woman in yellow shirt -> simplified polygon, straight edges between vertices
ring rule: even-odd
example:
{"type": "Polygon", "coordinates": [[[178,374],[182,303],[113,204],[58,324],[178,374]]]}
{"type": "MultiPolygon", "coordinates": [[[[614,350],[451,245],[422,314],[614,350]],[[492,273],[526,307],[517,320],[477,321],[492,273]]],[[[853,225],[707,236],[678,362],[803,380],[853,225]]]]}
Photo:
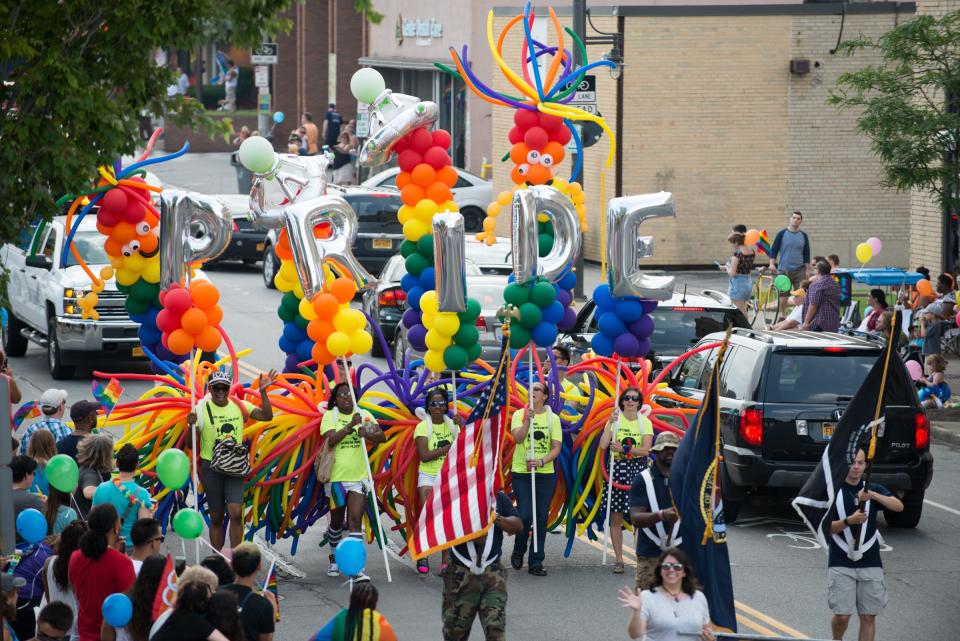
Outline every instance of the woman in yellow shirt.
{"type": "MultiPolygon", "coordinates": [[[[459,415],[451,419],[447,414],[449,407],[449,396],[445,388],[433,388],[427,395],[426,404],[429,419],[421,421],[415,429],[414,436],[417,451],[420,462],[417,486],[418,501],[421,508],[429,499],[437,476],[463,422],[459,415]]],[[[417,560],[417,569],[420,574],[429,574],[429,564],[427,558],[417,560]]],[[[442,574],[446,561],[445,556],[441,566],[442,574]]]]}
{"type": "MultiPolygon", "coordinates": [[[[639,412],[644,400],[639,388],[629,387],[620,394],[618,401],[619,410],[613,409],[602,434],[599,446],[604,450],[611,449],[614,453],[615,464],[613,474],[614,483],[630,487],[634,480],[647,466],[647,459],[654,435],[652,422],[639,412]],[[613,433],[616,429],[615,440],[613,433]]],[[[624,574],[623,556],[623,532],[622,528],[624,515],[629,513],[629,490],[618,489],[615,485],[612,490],[609,521],[609,530],[616,559],[612,572],[616,574],[624,574]]],[[[607,483],[605,483],[603,499],[606,506],[607,483]]]]}
{"type": "Polygon", "coordinates": [[[555,488],[556,478],[553,462],[561,451],[562,434],[560,418],[546,405],[548,395],[545,383],[538,382],[533,384],[531,389],[533,412],[531,416],[529,408],[513,413],[511,431],[516,444],[512,461],[512,487],[525,530],[515,537],[511,563],[513,569],[521,569],[532,525],[536,517],[536,551],[530,550],[528,572],[536,576],[546,576],[547,572],[543,567],[545,539],[549,506],[555,488]],[[529,448],[529,431],[533,428],[533,449],[529,448]],[[532,491],[536,491],[536,515],[533,509],[532,491]]]}

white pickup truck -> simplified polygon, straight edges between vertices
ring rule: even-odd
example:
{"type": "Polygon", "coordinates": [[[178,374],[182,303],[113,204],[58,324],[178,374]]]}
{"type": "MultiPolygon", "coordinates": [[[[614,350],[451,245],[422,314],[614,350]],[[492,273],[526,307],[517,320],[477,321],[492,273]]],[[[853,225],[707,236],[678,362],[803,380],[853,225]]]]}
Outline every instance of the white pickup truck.
{"type": "MultiPolygon", "coordinates": [[[[132,358],[139,345],[138,324],[130,319],[124,307],[126,296],[117,290],[114,280],[107,281],[96,308],[100,316],[99,320],[83,319],[76,300],[91,290],[91,280],[68,251],[67,267],[61,268],[60,256],[66,239],[65,216],[56,216],[49,222],[24,229],[17,242],[0,247],[0,261],[9,273],[8,300],[8,323],[3,332],[3,346],[10,357],[24,356],[29,340],[46,348],[49,372],[54,379],[72,378],[77,362],[88,362],[98,357],[132,358]]],[[[104,250],[104,238],[96,228],[96,217],[91,214],[82,221],[74,238],[76,248],[94,274],[110,262],[104,250]]]]}

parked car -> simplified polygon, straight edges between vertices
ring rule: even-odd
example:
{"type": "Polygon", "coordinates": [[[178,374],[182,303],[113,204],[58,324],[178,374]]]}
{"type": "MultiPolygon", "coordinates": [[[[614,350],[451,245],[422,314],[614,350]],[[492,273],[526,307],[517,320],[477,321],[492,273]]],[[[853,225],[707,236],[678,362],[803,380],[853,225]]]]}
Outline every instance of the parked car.
{"type": "Polygon", "coordinates": [[[209,266],[223,261],[238,260],[245,264],[252,265],[262,258],[266,242],[267,233],[263,230],[256,228],[250,220],[249,213],[250,196],[242,194],[220,194],[212,196],[225,204],[233,221],[233,229],[231,241],[226,250],[213,261],[205,264],[209,266]]]}
{"type": "MultiPolygon", "coordinates": [[[[651,349],[658,368],[664,367],[684,352],[689,351],[704,335],[724,330],[729,326],[746,328],[750,326],[746,318],[730,301],[725,295],[709,291],[700,294],[676,293],[669,300],[661,302],[651,314],[654,324],[654,330],[651,336],[651,349]]],[[[595,302],[590,298],[583,306],[578,313],[574,327],[561,335],[559,341],[570,348],[574,362],[591,349],[590,342],[598,330],[595,302]]]]}
{"type": "MultiPolygon", "coordinates": [[[[722,474],[725,514],[729,522],[735,520],[742,502],[751,494],[763,491],[785,491],[793,496],[814,470],[846,407],[885,347],[879,339],[866,339],[831,333],[807,332],[780,332],[735,328],[719,376],[723,459],[722,474]]],[[[901,513],[885,512],[887,524],[898,527],[915,527],[921,518],[924,494],[932,479],[933,459],[929,450],[930,424],[912,386],[887,387],[886,422],[878,442],[872,480],[885,486],[902,498],[905,507],[901,513]]],[[[671,380],[671,386],[677,394],[702,400],[711,366],[717,359],[717,348],[688,357],[671,380]]],[[[723,339],[723,332],[704,336],[701,345],[723,339]]],[[[670,406],[670,399],[660,398],[659,403],[670,406]]]]}
{"type": "MultiPolygon", "coordinates": [[[[470,232],[479,232],[482,228],[482,221],[486,214],[486,208],[493,200],[493,192],[492,183],[457,167],[459,177],[457,182],[452,189],[456,201],[464,218],[465,231],[470,232]]],[[[382,171],[365,180],[362,185],[373,188],[382,189],[386,188],[395,189],[395,183],[399,168],[393,167],[382,171]]]]}
{"type": "Polygon", "coordinates": [[[497,237],[497,242],[492,245],[487,245],[484,241],[479,241],[472,235],[467,235],[465,239],[465,258],[475,263],[484,274],[508,276],[513,272],[511,238],[497,237]]]}
{"type": "MultiPolygon", "coordinates": [[[[343,187],[339,188],[331,186],[330,193],[340,194],[357,213],[358,225],[357,239],[353,247],[353,254],[368,272],[375,274],[380,272],[389,258],[398,252],[403,239],[402,228],[397,218],[397,212],[403,204],[398,192],[394,190],[373,189],[361,186],[343,187]]],[[[262,273],[265,286],[274,289],[273,279],[281,264],[273,249],[277,241],[279,230],[270,230],[266,237],[263,252],[263,266],[262,273]]]]}
{"type": "MultiPolygon", "coordinates": [[[[362,310],[372,318],[379,326],[388,344],[393,340],[396,329],[406,308],[405,304],[407,299],[406,294],[400,285],[400,281],[406,271],[404,258],[400,255],[396,254],[388,260],[378,278],[377,286],[364,292],[362,298],[362,310]]],[[[465,261],[466,273],[468,277],[481,275],[481,270],[469,259],[465,261]]],[[[379,342],[375,338],[373,348],[374,356],[383,356],[383,351],[379,342]]]]}
{"type": "MultiPolygon", "coordinates": [[[[503,292],[508,283],[506,277],[490,275],[467,275],[467,296],[475,299],[480,303],[481,313],[476,322],[480,336],[479,340],[482,347],[481,359],[495,362],[500,353],[502,335],[501,330],[502,323],[497,317],[497,311],[503,304],[503,292]]],[[[422,352],[413,350],[406,335],[408,330],[400,323],[396,328],[393,344],[393,357],[398,366],[409,352],[411,357],[422,356],[422,352]]]]}

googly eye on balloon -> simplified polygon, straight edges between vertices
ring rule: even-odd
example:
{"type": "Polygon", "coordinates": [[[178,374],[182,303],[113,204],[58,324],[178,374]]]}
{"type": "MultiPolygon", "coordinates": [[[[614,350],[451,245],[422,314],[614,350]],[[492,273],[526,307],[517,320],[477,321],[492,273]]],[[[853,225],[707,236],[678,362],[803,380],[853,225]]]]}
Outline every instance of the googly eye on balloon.
{"type": "Polygon", "coordinates": [[[540,164],[547,167],[552,166],[554,161],[552,156],[549,154],[543,154],[540,160],[540,164]]]}
{"type": "Polygon", "coordinates": [[[142,222],[137,223],[135,227],[136,231],[138,235],[144,235],[148,234],[151,230],[150,224],[145,221],[140,221],[142,222]]]}
{"type": "Polygon", "coordinates": [[[529,165],[525,163],[520,165],[519,165],[517,169],[519,174],[522,176],[526,176],[528,174],[529,170],[529,165]]]}
{"type": "Polygon", "coordinates": [[[124,245],[122,249],[122,253],[125,257],[129,257],[139,251],[140,247],[140,242],[135,240],[124,245]]]}
{"type": "Polygon", "coordinates": [[[530,150],[527,155],[526,159],[529,164],[537,164],[540,160],[540,152],[536,150],[530,150]]]}

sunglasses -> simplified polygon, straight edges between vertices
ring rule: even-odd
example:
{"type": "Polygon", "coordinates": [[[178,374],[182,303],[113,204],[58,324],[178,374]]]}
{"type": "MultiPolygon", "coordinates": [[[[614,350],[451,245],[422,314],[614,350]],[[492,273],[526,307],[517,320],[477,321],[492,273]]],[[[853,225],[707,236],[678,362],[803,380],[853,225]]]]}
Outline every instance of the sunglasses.
{"type": "Polygon", "coordinates": [[[164,535],[160,535],[151,539],[147,542],[151,543],[155,541],[162,543],[166,540],[164,535]]]}
{"type": "Polygon", "coordinates": [[[640,396],[636,395],[625,395],[623,398],[624,401],[637,402],[639,402],[640,398],[640,396]]]}
{"type": "Polygon", "coordinates": [[[684,569],[683,563],[676,562],[672,563],[668,562],[664,562],[660,566],[662,570],[680,571],[684,569]]]}
{"type": "Polygon", "coordinates": [[[445,407],[447,406],[447,402],[442,400],[431,400],[428,404],[429,407],[445,407]]]}
{"type": "Polygon", "coordinates": [[[227,385],[222,385],[219,384],[215,385],[211,385],[209,389],[212,392],[229,392],[230,387],[227,385]]]}

